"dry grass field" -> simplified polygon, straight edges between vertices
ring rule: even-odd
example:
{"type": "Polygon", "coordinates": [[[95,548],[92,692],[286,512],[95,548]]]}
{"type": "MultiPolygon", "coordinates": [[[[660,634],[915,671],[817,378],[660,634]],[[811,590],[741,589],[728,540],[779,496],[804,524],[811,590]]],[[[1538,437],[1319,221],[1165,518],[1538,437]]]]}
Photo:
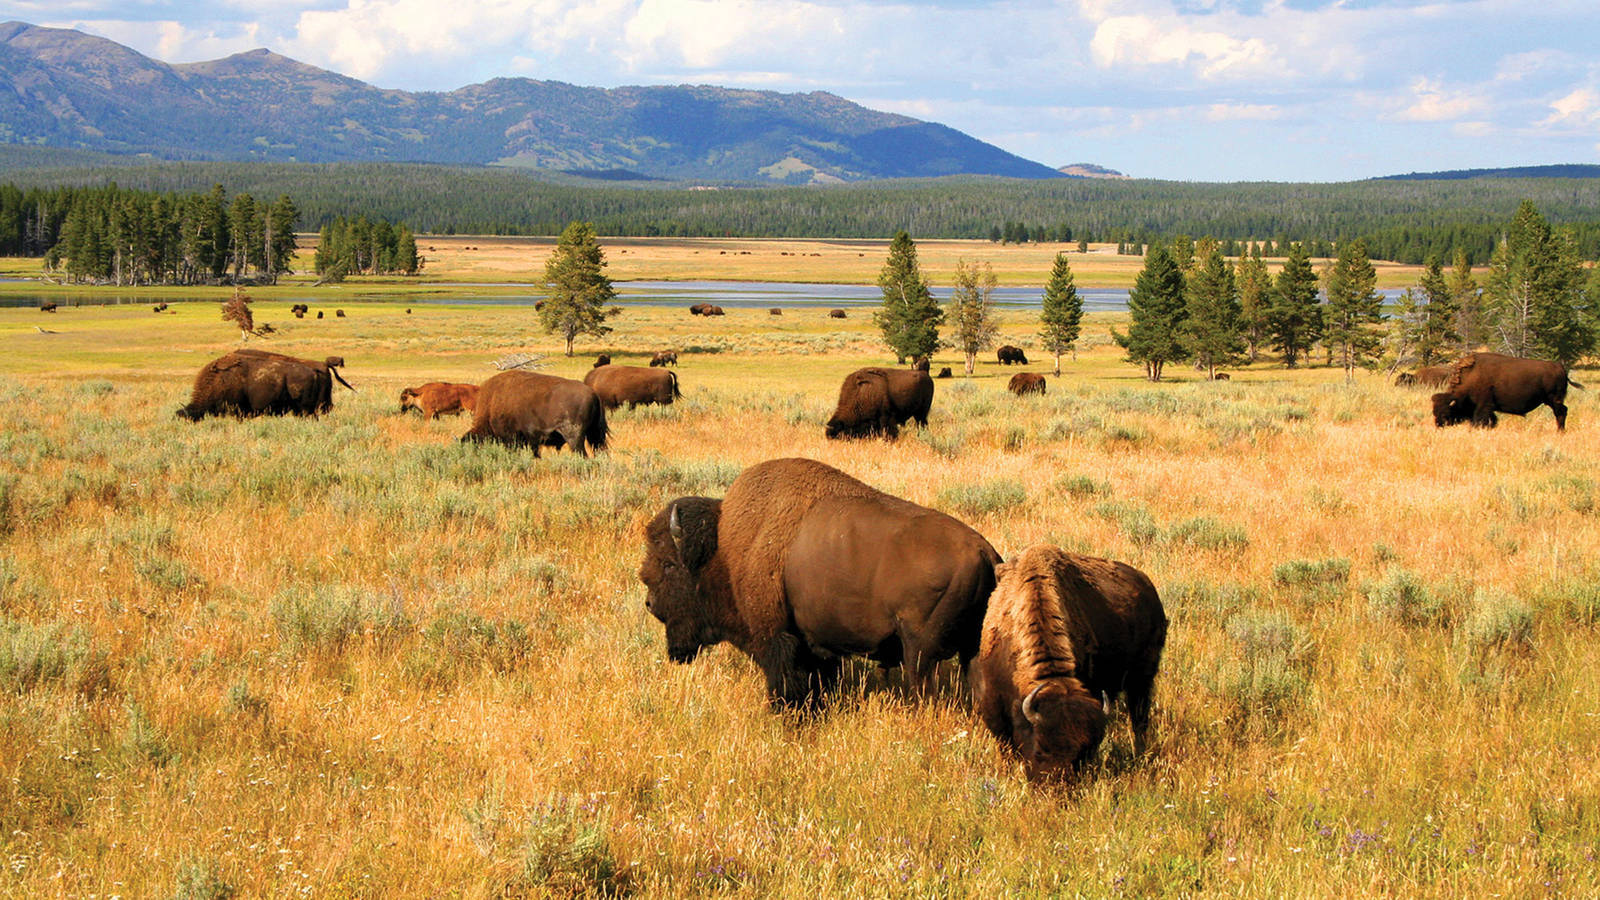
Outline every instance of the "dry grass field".
{"type": "MultiPolygon", "coordinates": [[[[985,361],[974,378],[938,382],[930,428],[896,441],[826,442],[821,431],[845,371],[886,360],[866,318],[740,310],[706,321],[666,307],[629,307],[611,335],[547,370],[579,377],[598,351],[635,364],[662,346],[680,350],[682,402],[612,415],[613,448],[592,459],[455,443],[467,422],[396,414],[399,389],[426,380],[481,381],[508,351],[558,352],[525,306],[359,304],[347,319],[295,321],[270,300],[255,315],[282,328],[270,347],[304,356],[344,355],[352,384],[323,419],[177,420],[195,369],[236,343],[213,303],[174,303],[175,316],[132,307],[0,311],[0,889],[12,897],[833,896],[1594,897],[1600,888],[1600,377],[1580,370],[1567,434],[1542,410],[1489,431],[1433,428],[1423,392],[1389,387],[1381,376],[1253,365],[1213,384],[1178,366],[1170,383],[1147,385],[1107,342],[1108,318],[1090,319],[1088,347],[1038,399],[1006,394],[1007,370],[985,361]],[[972,524],[1007,556],[1039,541],[1131,562],[1154,578],[1172,620],[1149,755],[1136,760],[1120,713],[1097,762],[1074,785],[1034,787],[970,712],[955,671],[932,700],[915,701],[896,674],[854,665],[828,711],[810,718],[768,712],[757,667],[728,646],[672,665],[637,578],[643,523],[677,495],[720,495],[745,465],[780,456],[808,456],[972,524]]],[[[1008,312],[1003,337],[1034,350],[1032,317],[1008,312]]],[[[627,242],[607,242],[614,274],[642,272],[627,242]]]]}

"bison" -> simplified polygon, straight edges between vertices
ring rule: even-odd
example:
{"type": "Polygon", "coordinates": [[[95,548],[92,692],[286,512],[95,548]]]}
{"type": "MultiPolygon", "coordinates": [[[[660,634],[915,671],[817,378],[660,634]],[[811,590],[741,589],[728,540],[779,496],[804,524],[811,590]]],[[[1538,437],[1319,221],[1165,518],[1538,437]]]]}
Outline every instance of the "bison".
{"type": "Polygon", "coordinates": [[[1013,376],[1008,385],[1008,390],[1019,396],[1030,394],[1038,394],[1042,395],[1046,393],[1046,379],[1042,374],[1022,372],[1013,376]]]}
{"type": "Polygon", "coordinates": [[[475,410],[480,387],[472,384],[431,382],[414,388],[403,389],[400,396],[400,409],[402,413],[415,409],[421,412],[426,422],[444,414],[458,414],[475,410]]]}
{"type": "Polygon", "coordinates": [[[1028,361],[1022,349],[1013,345],[1003,345],[997,349],[997,358],[999,363],[1003,365],[1009,365],[1013,363],[1027,365],[1028,361]]]}
{"type": "Polygon", "coordinates": [[[848,318],[845,309],[831,309],[828,314],[830,318],[841,319],[848,318]]]}
{"type": "Polygon", "coordinates": [[[41,301],[39,305],[40,312],[46,312],[53,313],[57,312],[57,303],[54,301],[41,301]]]}
{"type": "Polygon", "coordinates": [[[912,362],[912,368],[917,371],[928,372],[931,368],[931,360],[926,356],[915,356],[912,362]]]}
{"type": "Polygon", "coordinates": [[[343,309],[336,309],[335,313],[336,317],[341,318],[347,317],[343,309]]]}
{"type": "Polygon", "coordinates": [[[1037,545],[997,568],[997,585],[990,597],[983,625],[979,655],[968,671],[974,709],[998,739],[1018,752],[1030,779],[1046,779],[1068,774],[1093,755],[1104,735],[1108,702],[1122,693],[1131,722],[1136,754],[1143,754],[1149,722],[1152,690],[1169,625],[1156,589],[1145,574],[1123,563],[1069,553],[1055,546],[1037,545]]]}
{"type": "Polygon", "coordinates": [[[612,361],[611,357],[607,354],[602,353],[597,356],[592,368],[597,368],[601,366],[610,365],[612,361]]]}
{"type": "Polygon", "coordinates": [[[1394,379],[1397,386],[1419,386],[1444,387],[1452,374],[1453,366],[1429,366],[1418,369],[1415,373],[1402,373],[1394,379]]]}
{"type": "Polygon", "coordinates": [[[335,379],[346,387],[351,387],[336,370],[345,364],[341,357],[331,356],[320,362],[255,349],[240,349],[207,363],[196,376],[189,403],[176,412],[179,417],[195,422],[208,415],[233,415],[241,417],[263,415],[319,415],[332,409],[332,384],[335,379]]]}
{"type": "Polygon", "coordinates": [[[705,316],[721,316],[726,314],[721,306],[703,302],[692,305],[689,309],[692,315],[705,316]]]}
{"type": "Polygon", "coordinates": [[[678,362],[678,358],[676,352],[672,350],[662,350],[654,353],[649,364],[650,367],[660,367],[669,365],[676,366],[678,362]]]}
{"type": "Polygon", "coordinates": [[[646,609],[665,626],[667,654],[674,662],[689,663],[704,647],[728,641],[750,656],[764,672],[769,699],[776,705],[798,706],[816,703],[837,678],[843,657],[863,655],[888,667],[902,664],[918,692],[928,689],[936,662],[957,655],[965,667],[977,652],[982,619],[1000,556],[979,533],[952,517],[881,492],[821,462],[794,458],[765,461],[742,471],[722,500],[681,496],[645,525],[645,555],[638,575],[647,588],[646,609]]]}
{"type": "Polygon", "coordinates": [[[951,367],[945,366],[947,367],[942,367],[935,377],[943,379],[953,377],[953,373],[951,367]]]}
{"type": "Polygon", "coordinates": [[[897,438],[899,426],[909,419],[914,419],[919,427],[926,427],[934,391],[932,379],[924,371],[869,367],[854,371],[843,380],[835,413],[825,425],[825,436],[831,439],[842,437],[863,437],[880,434],[890,439],[897,438]]]}
{"type": "Polygon", "coordinates": [[[784,313],[781,308],[769,308],[768,313],[774,316],[780,316],[784,313]]]}
{"type": "Polygon", "coordinates": [[[609,431],[602,405],[593,390],[581,382],[540,373],[511,370],[492,376],[480,386],[472,428],[461,437],[462,442],[495,441],[516,447],[531,447],[537,458],[542,447],[569,447],[581,455],[588,456],[588,448],[606,449],[609,431]]]}
{"type": "Polygon", "coordinates": [[[1571,379],[1565,366],[1557,362],[1520,358],[1485,352],[1470,353],[1454,364],[1445,390],[1431,396],[1436,427],[1443,427],[1469,421],[1476,427],[1496,427],[1498,412],[1523,416],[1542,405],[1548,405],[1554,413],[1558,431],[1564,431],[1567,411],[1564,401],[1568,384],[1582,389],[1583,385],[1571,379]]]}
{"type": "Polygon", "coordinates": [[[584,384],[592,389],[606,410],[613,410],[625,403],[631,409],[639,405],[659,404],[668,405],[681,396],[676,374],[669,371],[633,366],[608,365],[594,368],[584,377],[584,384]]]}

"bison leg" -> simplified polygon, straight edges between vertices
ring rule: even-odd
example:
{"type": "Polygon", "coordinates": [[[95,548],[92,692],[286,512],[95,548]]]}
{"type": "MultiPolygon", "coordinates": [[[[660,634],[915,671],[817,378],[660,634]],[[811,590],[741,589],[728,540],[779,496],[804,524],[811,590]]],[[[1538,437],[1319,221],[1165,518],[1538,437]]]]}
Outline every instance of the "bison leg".
{"type": "Polygon", "coordinates": [[[800,708],[808,705],[813,698],[811,674],[801,666],[799,658],[800,641],[796,635],[785,633],[777,636],[769,645],[758,661],[766,677],[769,702],[775,706],[787,708],[800,708]]]}
{"type": "Polygon", "coordinates": [[[1549,404],[1555,416],[1558,431],[1564,431],[1567,412],[1567,408],[1564,404],[1551,400],[1549,404]]]}
{"type": "Polygon", "coordinates": [[[1472,420],[1473,427],[1490,428],[1495,428],[1497,425],[1497,417],[1492,409],[1485,406],[1478,406],[1474,412],[1472,420]]]}

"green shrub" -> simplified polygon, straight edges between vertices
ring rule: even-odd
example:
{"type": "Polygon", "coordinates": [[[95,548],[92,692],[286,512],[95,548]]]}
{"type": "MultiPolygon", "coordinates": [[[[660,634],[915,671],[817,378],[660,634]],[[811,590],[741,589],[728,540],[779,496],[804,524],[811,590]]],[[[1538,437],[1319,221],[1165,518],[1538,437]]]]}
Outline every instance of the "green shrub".
{"type": "Polygon", "coordinates": [[[1397,565],[1388,567],[1382,577],[1363,586],[1370,611],[1375,617],[1408,626],[1421,626],[1439,623],[1446,617],[1446,609],[1441,599],[1415,574],[1397,565]]]}
{"type": "Polygon", "coordinates": [[[1469,648],[1480,653],[1496,650],[1527,651],[1532,649],[1534,625],[1534,614],[1531,606],[1519,598],[1497,591],[1480,589],[1474,593],[1472,614],[1463,626],[1461,637],[1469,648]]]}
{"type": "Polygon", "coordinates": [[[398,598],[387,599],[350,589],[316,585],[309,589],[294,589],[274,602],[272,614],[281,640],[292,650],[298,652],[340,653],[351,641],[368,636],[381,650],[411,630],[412,624],[398,598]]]}
{"type": "Polygon", "coordinates": [[[236,889],[222,878],[219,864],[213,859],[192,859],[183,863],[178,869],[176,886],[170,900],[228,900],[236,895],[236,889]]]}
{"type": "Polygon", "coordinates": [[[1112,488],[1109,482],[1098,480],[1086,475],[1076,475],[1061,478],[1056,482],[1055,486],[1064,493],[1070,496],[1081,498],[1097,496],[1107,496],[1111,494],[1112,488]]]}
{"type": "Polygon", "coordinates": [[[973,484],[960,484],[947,487],[940,492],[938,502],[940,506],[970,515],[980,515],[997,512],[1021,505],[1027,501],[1027,491],[1020,482],[1010,479],[997,479],[973,484]]]}
{"type": "Polygon", "coordinates": [[[1169,538],[1175,542],[1189,545],[1204,550],[1241,550],[1248,546],[1249,540],[1243,529],[1237,526],[1227,524],[1213,517],[1201,516],[1178,523],[1169,529],[1169,538]]]}
{"type": "Polygon", "coordinates": [[[1161,529],[1155,522],[1149,510],[1142,505],[1119,501],[1104,501],[1095,505],[1092,510],[1093,514],[1100,518],[1114,522],[1126,536],[1137,544],[1150,544],[1161,538],[1161,529]]]}
{"type": "Polygon", "coordinates": [[[109,658],[104,652],[92,648],[86,635],[79,631],[69,631],[60,625],[40,626],[25,622],[0,619],[0,689],[21,694],[51,682],[91,696],[109,688],[110,677],[109,658]]]}
{"type": "Polygon", "coordinates": [[[561,896],[619,896],[632,892],[627,878],[613,851],[599,810],[593,801],[581,802],[574,798],[557,798],[543,805],[527,822],[520,850],[522,865],[517,887],[526,887],[561,896]]]}
{"type": "Polygon", "coordinates": [[[175,754],[168,747],[165,735],[144,713],[137,704],[130,702],[125,707],[127,720],[120,738],[120,750],[123,757],[131,765],[149,764],[158,767],[163,766],[174,758],[175,754]]]}
{"type": "Polygon", "coordinates": [[[1235,615],[1227,621],[1226,631],[1234,643],[1235,653],[1219,668],[1220,693],[1229,707],[1229,716],[1240,729],[1254,728],[1270,731],[1281,729],[1285,719],[1304,704],[1311,691],[1309,672],[1312,647],[1303,630],[1282,613],[1254,611],[1235,615]]]}
{"type": "Polygon", "coordinates": [[[1351,571],[1351,560],[1344,558],[1330,558],[1322,560],[1291,560],[1274,566],[1273,577],[1275,583],[1294,590],[1306,601],[1325,602],[1343,594],[1347,587],[1351,571]]]}

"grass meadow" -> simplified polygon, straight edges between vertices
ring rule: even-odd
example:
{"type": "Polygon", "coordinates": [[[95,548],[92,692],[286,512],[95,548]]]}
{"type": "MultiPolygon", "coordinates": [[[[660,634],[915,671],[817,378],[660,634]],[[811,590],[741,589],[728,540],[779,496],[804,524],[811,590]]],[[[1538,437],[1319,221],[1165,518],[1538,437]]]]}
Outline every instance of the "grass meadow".
{"type": "MultiPolygon", "coordinates": [[[[268,300],[255,313],[282,329],[266,346],[302,356],[344,355],[356,395],[339,388],[325,418],[181,421],[174,416],[199,365],[237,345],[214,303],[179,303],[164,317],[144,307],[0,310],[0,894],[21,897],[812,896],[1595,897],[1600,886],[1600,377],[1581,371],[1566,435],[1544,409],[1490,431],[1433,428],[1424,392],[1389,387],[1381,375],[1252,365],[1215,384],[1179,366],[1168,383],[1147,385],[1106,338],[1111,319],[1091,316],[1086,348],[1037,399],[1004,392],[1011,370],[983,361],[975,377],[938,382],[930,427],[892,442],[828,443],[821,433],[845,371],[887,361],[866,317],[740,309],[708,321],[665,307],[632,307],[569,360],[524,307],[356,304],[347,319],[295,320],[268,300]],[[914,702],[898,675],[854,665],[827,713],[810,719],[768,712],[757,667],[726,645],[674,666],[637,578],[643,522],[680,494],[720,495],[745,465],[792,454],[826,461],[882,489],[961,517],[1008,556],[1039,541],[1131,562],[1153,577],[1172,619],[1148,757],[1135,760],[1120,711],[1095,766],[1071,786],[1033,787],[973,715],[953,671],[932,701],[914,702]],[[426,380],[479,381],[510,351],[550,352],[550,373],[579,377],[598,351],[635,364],[662,346],[680,350],[682,402],[612,415],[613,448],[593,459],[455,444],[467,421],[397,415],[399,389],[426,380]]],[[[1032,317],[1006,313],[1002,337],[1036,352],[1032,317]]]]}

